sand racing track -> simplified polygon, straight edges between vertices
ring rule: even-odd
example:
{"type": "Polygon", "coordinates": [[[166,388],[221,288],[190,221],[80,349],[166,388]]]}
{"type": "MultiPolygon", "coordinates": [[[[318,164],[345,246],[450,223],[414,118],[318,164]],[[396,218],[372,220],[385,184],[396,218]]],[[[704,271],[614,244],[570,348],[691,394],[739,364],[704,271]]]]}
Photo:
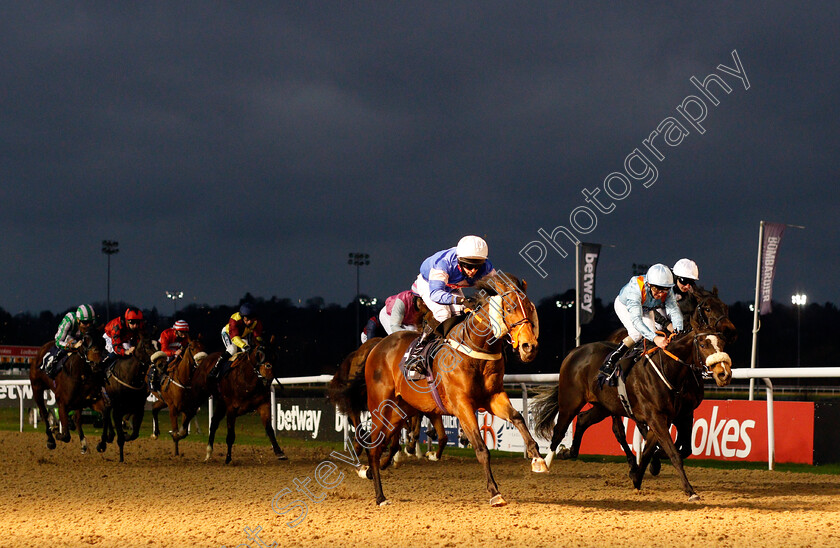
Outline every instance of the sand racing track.
{"type": "Polygon", "coordinates": [[[664,466],[660,478],[647,477],[640,493],[632,488],[624,464],[557,461],[548,475],[531,474],[528,461],[518,458],[493,459],[495,477],[510,505],[490,509],[480,467],[474,458],[446,457],[439,463],[412,461],[384,473],[384,489],[392,504],[382,508],[374,506],[372,484],[353,475],[349,466],[333,458],[327,448],[289,448],[289,462],[276,462],[268,447],[234,446],[234,464],[223,465],[224,442],[217,444],[215,461],[203,463],[204,445],[182,441],[183,457],[171,456],[171,441],[144,439],[126,444],[126,463],[118,464],[113,446],[104,454],[79,455],[77,438],[48,452],[41,433],[0,432],[0,516],[0,546],[261,546],[382,546],[787,546],[840,546],[840,476],[741,470],[726,471],[689,467],[687,474],[703,500],[691,504],[680,490],[672,467],[664,466]],[[272,498],[287,488],[290,494],[274,498],[278,511],[306,496],[296,491],[295,479],[302,485],[311,477],[308,487],[319,503],[308,502],[305,515],[293,529],[285,523],[302,515],[298,507],[281,516],[272,510],[272,498]],[[316,485],[316,469],[324,484],[334,483],[328,491],[316,485]]]}

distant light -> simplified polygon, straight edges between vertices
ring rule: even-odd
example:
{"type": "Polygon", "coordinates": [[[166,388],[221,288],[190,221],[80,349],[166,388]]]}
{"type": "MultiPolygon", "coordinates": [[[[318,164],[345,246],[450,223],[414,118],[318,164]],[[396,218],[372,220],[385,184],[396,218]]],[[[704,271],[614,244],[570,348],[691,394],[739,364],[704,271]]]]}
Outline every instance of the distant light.
{"type": "Polygon", "coordinates": [[[807,300],[807,296],[804,294],[794,294],[791,298],[793,304],[799,306],[803,306],[805,305],[807,300]]]}
{"type": "Polygon", "coordinates": [[[570,301],[556,300],[555,303],[557,308],[565,309],[569,309],[573,307],[575,303],[574,299],[570,301]]]}

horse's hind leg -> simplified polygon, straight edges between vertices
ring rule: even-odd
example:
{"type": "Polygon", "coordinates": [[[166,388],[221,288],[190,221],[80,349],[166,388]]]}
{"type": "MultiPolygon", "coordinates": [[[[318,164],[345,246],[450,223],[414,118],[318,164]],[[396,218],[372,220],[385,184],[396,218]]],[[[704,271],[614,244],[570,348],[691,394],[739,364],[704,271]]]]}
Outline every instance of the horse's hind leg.
{"type": "Polygon", "coordinates": [[[65,404],[59,401],[59,417],[61,429],[61,432],[57,439],[65,443],[69,442],[71,437],[70,433],[69,422],[70,422],[68,409],[65,404]]]}
{"type": "Polygon", "coordinates": [[[287,460],[287,457],[282,449],[277,442],[274,430],[274,426],[271,422],[271,414],[270,403],[266,403],[259,407],[259,412],[265,432],[272,446],[275,456],[280,460],[287,460]]]}
{"type": "Polygon", "coordinates": [[[103,410],[101,411],[103,423],[101,439],[96,448],[98,452],[102,453],[106,450],[108,439],[109,430],[113,429],[111,417],[112,408],[103,405],[103,410]]]}
{"type": "Polygon", "coordinates": [[[441,459],[444,450],[447,444],[448,439],[441,415],[433,415],[432,422],[433,425],[438,437],[438,448],[436,453],[427,455],[430,460],[437,461],[441,459]]]}
{"type": "Polygon", "coordinates": [[[537,444],[530,433],[520,412],[513,407],[505,391],[492,395],[490,402],[490,409],[493,415],[512,422],[519,432],[525,442],[527,453],[532,459],[532,472],[543,473],[548,472],[548,467],[539,452],[539,448],[537,444]]]}
{"type": "Polygon", "coordinates": [[[583,435],[589,427],[600,422],[610,414],[603,406],[596,405],[578,414],[577,419],[576,426],[574,430],[573,440],[568,453],[568,458],[574,459],[578,457],[583,435]]]}
{"type": "Polygon", "coordinates": [[[44,421],[47,440],[47,448],[51,450],[55,449],[56,444],[50,423],[50,416],[47,410],[44,398],[44,388],[40,384],[36,384],[35,381],[31,381],[33,388],[33,397],[44,421]]]}

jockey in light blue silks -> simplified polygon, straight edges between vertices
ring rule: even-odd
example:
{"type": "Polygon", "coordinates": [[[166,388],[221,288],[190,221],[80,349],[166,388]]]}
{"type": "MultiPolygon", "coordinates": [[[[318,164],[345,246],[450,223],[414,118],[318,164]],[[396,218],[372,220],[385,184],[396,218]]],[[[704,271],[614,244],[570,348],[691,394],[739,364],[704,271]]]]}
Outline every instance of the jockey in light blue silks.
{"type": "Polygon", "coordinates": [[[675,298],[673,289],[674,281],[672,271],[664,264],[655,264],[648,269],[646,276],[635,276],[622,288],[614,302],[614,308],[623,326],[627,329],[628,335],[616,349],[609,356],[601,368],[604,377],[609,378],[615,371],[615,367],[620,358],[643,337],[663,349],[667,346],[668,339],[654,331],[663,327],[654,322],[654,312],[662,307],[677,333],[683,330],[683,318],[675,298]]]}

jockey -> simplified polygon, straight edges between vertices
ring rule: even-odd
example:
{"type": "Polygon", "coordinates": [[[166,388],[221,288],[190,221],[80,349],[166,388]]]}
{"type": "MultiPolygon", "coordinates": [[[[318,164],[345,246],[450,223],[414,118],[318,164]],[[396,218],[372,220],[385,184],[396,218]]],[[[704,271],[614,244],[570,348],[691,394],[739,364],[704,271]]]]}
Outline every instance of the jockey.
{"type": "MultiPolygon", "coordinates": [[[[439,323],[457,314],[463,313],[465,299],[462,288],[474,286],[481,279],[495,274],[495,270],[488,258],[488,244],[478,236],[469,235],[461,238],[456,247],[442,250],[427,258],[421,265],[419,274],[411,289],[418,294],[439,323]]],[[[430,326],[427,325],[412,352],[406,360],[407,369],[412,376],[420,375],[421,365],[417,359],[421,353],[422,347],[432,332],[430,326]]]]}
{"type": "Polygon", "coordinates": [[[249,303],[243,303],[238,312],[234,313],[222,330],[221,335],[225,349],[221,357],[208,373],[208,378],[216,381],[222,365],[228,358],[240,352],[249,352],[251,342],[261,342],[263,328],[262,323],[257,317],[254,307],[249,303]]]}
{"type": "Polygon", "coordinates": [[[122,316],[112,319],[105,327],[105,332],[103,336],[106,342],[106,350],[112,355],[108,357],[120,356],[126,357],[131,355],[135,351],[138,335],[143,326],[144,322],[142,311],[133,307],[129,307],[122,316]]]}
{"type": "MultiPolygon", "coordinates": [[[[155,353],[150,357],[153,363],[157,360],[163,357],[167,357],[166,364],[162,367],[166,368],[171,361],[181,355],[184,345],[189,337],[189,326],[187,322],[183,320],[177,320],[172,327],[165,330],[161,333],[159,340],[161,350],[155,353]]],[[[157,374],[158,373],[157,366],[152,366],[149,371],[149,376],[148,380],[151,391],[156,391],[160,389],[157,374]]]]}
{"type": "Polygon", "coordinates": [[[186,343],[189,337],[189,326],[187,322],[183,320],[177,320],[172,327],[167,329],[162,332],[159,339],[161,351],[165,353],[169,358],[180,356],[184,343],[186,343]]]}
{"type": "Polygon", "coordinates": [[[57,365],[64,356],[70,351],[80,348],[83,343],[83,339],[95,319],[95,314],[93,308],[89,305],[84,304],[79,306],[74,312],[69,312],[62,318],[55,336],[55,346],[57,350],[54,356],[51,360],[45,362],[47,365],[44,370],[52,378],[57,370],[57,365]]]}
{"type": "Polygon", "coordinates": [[[93,308],[89,305],[84,304],[78,307],[75,312],[68,312],[63,318],[58,326],[58,330],[55,336],[55,346],[61,350],[66,351],[79,348],[82,344],[82,340],[94,321],[95,315],[93,308]]]}
{"type": "Polygon", "coordinates": [[[663,307],[677,333],[683,330],[683,318],[675,299],[673,290],[674,278],[669,268],[662,264],[655,264],[649,268],[645,276],[633,277],[620,291],[614,302],[614,308],[621,322],[627,330],[628,334],[616,350],[611,353],[600,370],[607,379],[613,375],[618,360],[643,337],[663,349],[668,345],[666,337],[656,334],[655,329],[663,327],[655,323],[653,315],[656,309],[663,307]]]}
{"type": "Polygon", "coordinates": [[[699,280],[699,270],[697,265],[694,261],[684,258],[676,262],[672,270],[675,280],[674,292],[677,303],[685,318],[693,311],[694,299],[691,298],[695,292],[696,284],[699,280]]]}
{"type": "Polygon", "coordinates": [[[407,330],[418,331],[419,327],[423,320],[422,313],[426,308],[420,295],[412,290],[407,290],[387,298],[384,306],[379,314],[379,319],[382,326],[389,335],[396,331],[407,330]]]}

